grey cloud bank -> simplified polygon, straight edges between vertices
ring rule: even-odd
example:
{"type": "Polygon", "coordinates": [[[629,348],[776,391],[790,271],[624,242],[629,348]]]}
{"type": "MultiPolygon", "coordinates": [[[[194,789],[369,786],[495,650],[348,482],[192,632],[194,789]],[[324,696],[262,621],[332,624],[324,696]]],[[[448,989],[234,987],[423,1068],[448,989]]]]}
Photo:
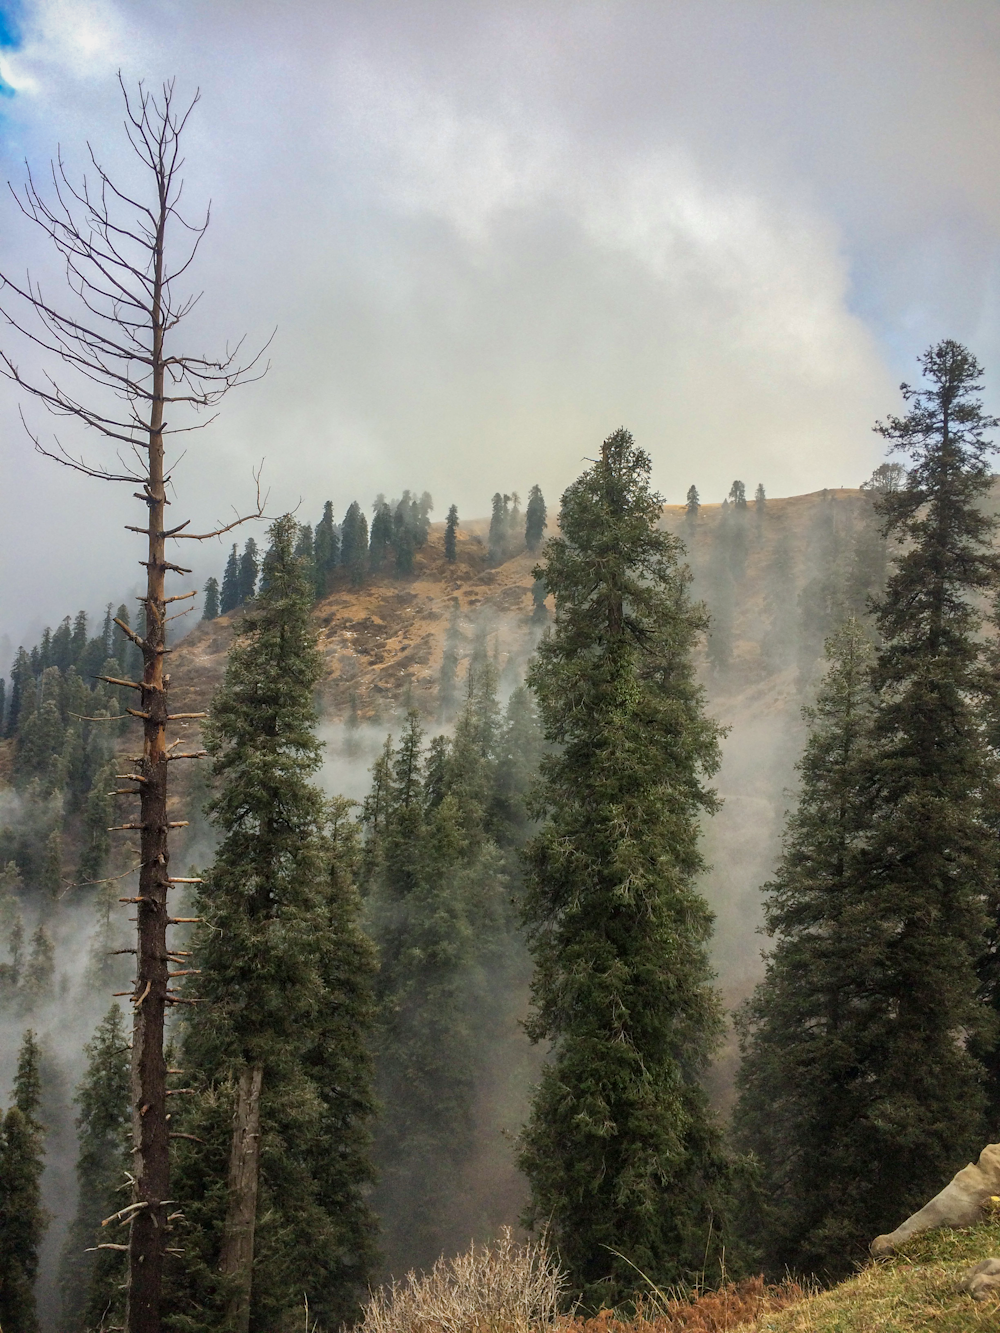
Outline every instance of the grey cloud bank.
{"type": "MultiPolygon", "coordinates": [[[[721,498],[736,475],[777,495],[860,481],[881,455],[870,424],[897,406],[896,385],[925,344],[944,335],[968,340],[992,373],[1000,364],[997,314],[999,13],[991,4],[434,4],[140,5],[98,0],[46,0],[25,6],[22,43],[0,68],[17,93],[3,104],[2,169],[15,183],[61,146],[82,170],[87,137],[111,166],[123,161],[116,73],[203,90],[188,142],[190,206],[213,199],[213,221],[194,284],[207,292],[191,329],[196,346],[277,329],[268,378],[234,396],[176,470],[178,510],[208,523],[252,494],[251,466],[265,455],[274,513],[303,499],[302,518],[313,522],[328,495],[340,514],[351,500],[414,485],[468,515],[486,513],[491,492],[539,482],[552,502],[609,430],[624,422],[654,457],[656,483],[675,501],[694,480],[705,498],[721,498]]],[[[0,555],[5,573],[0,629],[13,643],[73,608],[123,594],[140,553],[121,529],[135,502],[35,457],[17,419],[16,394],[0,385],[0,555]]],[[[8,204],[2,216],[3,265],[17,273],[28,263],[57,291],[59,274],[8,204]]],[[[195,554],[199,582],[225,558],[217,546],[195,554]]]]}

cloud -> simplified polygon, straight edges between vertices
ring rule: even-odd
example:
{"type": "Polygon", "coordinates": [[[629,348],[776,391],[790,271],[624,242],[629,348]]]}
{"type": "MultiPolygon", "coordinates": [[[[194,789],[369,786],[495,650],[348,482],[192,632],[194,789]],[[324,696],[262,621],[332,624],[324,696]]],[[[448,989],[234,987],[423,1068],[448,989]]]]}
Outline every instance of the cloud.
{"type": "MultiPolygon", "coordinates": [[[[244,332],[257,344],[277,325],[267,380],[235,397],[177,470],[177,505],[208,522],[251,493],[250,466],[265,454],[275,510],[298,503],[310,521],[328,496],[341,514],[351,500],[414,485],[468,515],[485,512],[491,492],[541,483],[551,504],[609,430],[626,423],[653,456],[657,484],[674,500],[695,480],[706,499],[723,495],[735,475],[777,494],[859,482],[880,456],[870,423],[898,405],[896,385],[927,341],[946,335],[974,340],[982,358],[1000,357],[995,278],[998,235],[998,22],[990,4],[890,3],[872,8],[779,2],[478,4],[290,3],[148,4],[49,0],[25,8],[23,47],[2,57],[26,92],[5,102],[4,166],[17,181],[21,156],[40,167],[58,144],[77,166],[87,137],[113,168],[125,170],[116,69],[154,83],[176,71],[181,91],[203,90],[188,138],[188,197],[193,210],[211,198],[214,218],[193,284],[207,292],[190,328],[193,345],[212,347],[244,332]]],[[[0,627],[17,640],[32,617],[51,620],[78,604],[119,596],[138,556],[119,529],[131,504],[31,457],[6,390],[0,408],[6,486],[0,494],[0,557],[23,568],[0,627]],[[66,563],[66,532],[84,557],[66,563]]],[[[60,276],[13,214],[4,215],[5,251],[14,267],[30,262],[55,291],[60,276]]],[[[194,554],[199,582],[223,560],[216,548],[194,554]]]]}

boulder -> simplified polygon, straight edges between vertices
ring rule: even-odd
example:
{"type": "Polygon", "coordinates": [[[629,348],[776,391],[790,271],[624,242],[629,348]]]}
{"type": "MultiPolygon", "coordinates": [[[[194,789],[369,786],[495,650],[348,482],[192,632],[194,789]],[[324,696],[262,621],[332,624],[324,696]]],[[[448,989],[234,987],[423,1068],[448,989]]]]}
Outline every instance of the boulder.
{"type": "Polygon", "coordinates": [[[872,1256],[879,1257],[890,1253],[906,1240],[920,1233],[943,1227],[966,1227],[981,1221],[987,1214],[989,1201],[1000,1194],[1000,1144],[990,1144],[984,1148],[977,1163],[968,1165],[956,1174],[948,1185],[922,1208],[909,1217],[893,1232],[877,1237],[870,1245],[872,1256]]]}
{"type": "Polygon", "coordinates": [[[976,1265],[966,1273],[959,1283],[960,1289],[969,1293],[976,1300],[987,1300],[1000,1294],[1000,1258],[989,1258],[976,1265]]]}

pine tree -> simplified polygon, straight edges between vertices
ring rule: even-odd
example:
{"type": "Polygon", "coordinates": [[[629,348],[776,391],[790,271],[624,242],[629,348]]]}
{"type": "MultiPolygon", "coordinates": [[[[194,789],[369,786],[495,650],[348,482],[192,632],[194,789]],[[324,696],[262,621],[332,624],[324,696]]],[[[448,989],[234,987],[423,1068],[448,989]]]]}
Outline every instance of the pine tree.
{"type": "Polygon", "coordinates": [[[340,551],[340,539],[333,517],[332,501],[327,500],[324,505],[322,517],[315,527],[314,538],[314,553],[316,582],[315,589],[315,597],[320,598],[326,595],[329,589],[329,580],[339,565],[340,551]]]}
{"type": "Polygon", "coordinates": [[[238,570],[238,605],[244,605],[253,600],[257,590],[257,581],[260,569],[257,544],[253,538],[248,538],[239,561],[238,570]]]}
{"type": "Polygon", "coordinates": [[[107,861],[111,849],[110,828],[114,811],[114,798],[111,794],[115,789],[115,777],[118,763],[111,761],[96,773],[93,785],[87,797],[81,831],[82,849],[77,871],[77,883],[91,885],[101,880],[104,875],[107,861]]]}
{"type": "Polygon", "coordinates": [[[360,586],[363,581],[368,562],[368,549],[369,545],[367,521],[358,503],[354,500],[347,510],[342,526],[340,552],[341,565],[348,571],[353,585],[360,586]]]}
{"type": "Polygon", "coordinates": [[[54,948],[48,933],[43,925],[39,925],[32,936],[30,952],[23,970],[21,984],[21,1000],[24,1008],[28,1013],[49,999],[52,993],[54,973],[54,948]]]}
{"type": "Polygon", "coordinates": [[[44,1130],[37,1119],[41,1096],[39,1065],[40,1053],[33,1032],[27,1031],[21,1046],[14,1086],[13,1104],[3,1118],[0,1136],[0,1325],[6,1333],[36,1333],[39,1327],[34,1290],[38,1269],[38,1250],[49,1220],[41,1202],[41,1184],[44,1130]]]}
{"type": "Polygon", "coordinates": [[[389,505],[383,500],[375,505],[369,541],[369,568],[374,574],[382,571],[393,543],[393,516],[389,505]]]}
{"type": "Polygon", "coordinates": [[[868,823],[863,773],[870,740],[873,700],[871,677],[873,651],[861,624],[851,617],[826,646],[828,669],[814,707],[803,709],[810,733],[800,764],[800,789],[795,810],[787,819],[782,858],[773,881],[764,886],[766,928],[775,941],[764,979],[739,1015],[742,1054],[734,1128],[736,1144],[759,1161],[763,1214],[747,1218],[747,1232],[757,1245],[757,1261],[776,1277],[787,1269],[828,1274],[848,1271],[874,1233],[873,1212],[882,1184],[879,1172],[867,1174],[855,1155],[866,1117],[865,1081],[855,1075],[856,1054],[874,1037],[881,1017],[868,996],[870,929],[858,859],[868,823]]]}
{"type": "Polygon", "coordinates": [[[220,596],[218,579],[211,575],[204,586],[204,599],[202,620],[210,621],[218,617],[220,613],[220,596]]]}
{"type": "MultiPolygon", "coordinates": [[[[373,1197],[383,1225],[383,1243],[390,1271],[429,1266],[442,1251],[466,1244],[470,1220],[462,1176],[474,1150],[474,1098],[490,1019],[483,957],[496,939],[496,911],[504,893],[496,873],[469,872],[468,841],[483,817],[475,780],[459,797],[441,784],[438,764],[426,773],[418,714],[412,710],[398,746],[377,769],[381,826],[366,914],[381,959],[377,987],[382,1017],[376,1055],[379,1094],[384,1111],[376,1130],[375,1159],[381,1177],[373,1197]]],[[[371,846],[376,803],[371,797],[365,812],[371,846]]],[[[463,774],[474,774],[475,765],[462,764],[463,774]]]]}
{"type": "Polygon", "coordinates": [[[370,1106],[369,1070],[359,1055],[366,1025],[371,966],[356,927],[357,898],[349,883],[353,870],[342,858],[332,878],[323,798],[310,779],[321,762],[313,694],[323,670],[310,620],[313,587],[293,552],[295,520],[287,515],[272,526],[265,588],[243,620],[210,716],[207,738],[219,790],[208,811],[223,838],[195,905],[212,924],[196,931],[191,948],[200,973],[193,991],[204,1003],[194,1008],[184,1036],[182,1063],[200,1096],[191,1100],[186,1128],[204,1143],[182,1140],[174,1187],[184,1200],[186,1257],[172,1289],[172,1305],[190,1328],[277,1327],[290,1318],[307,1292],[311,1306],[337,1315],[353,1310],[369,1276],[372,1243],[363,1192],[368,1173],[364,1142],[370,1106]],[[339,1161],[328,1162],[332,1127],[351,1124],[351,1132],[338,1143],[339,1161]]]}
{"type": "MultiPolygon", "coordinates": [[[[994,802],[996,771],[982,723],[980,616],[974,601],[996,581],[997,561],[989,546],[994,524],[981,507],[991,482],[985,433],[998,424],[980,409],[980,369],[966,349],[946,340],[921,358],[928,387],[902,390],[912,410],[878,428],[912,463],[904,484],[879,496],[878,507],[887,533],[901,550],[874,613],[882,644],[876,649],[871,725],[852,782],[860,826],[845,858],[846,903],[824,935],[837,966],[837,1013],[824,1021],[837,1037],[814,1036],[824,1065],[813,1071],[814,1084],[829,1086],[830,1113],[841,1118],[842,1133],[830,1130],[805,1188],[808,1232],[798,1240],[799,1262],[847,1267],[874,1235],[890,1230],[935,1193],[953,1172],[980,1149],[985,1132],[982,1068],[975,1056],[995,1038],[990,1007],[982,1005],[977,974],[987,933],[986,904],[997,878],[994,802]]],[[[800,885],[773,909],[782,936],[793,936],[813,906],[800,885]]],[[[797,999],[808,1026],[808,978],[796,978],[799,991],[767,1001],[792,1010],[797,999]]],[[[784,1242],[780,1215],[775,1225],[779,1255],[784,1242]]],[[[814,1128],[803,1118],[804,1137],[814,1128]]]]}
{"type": "Polygon", "coordinates": [[[490,562],[497,565],[506,558],[508,525],[509,497],[498,492],[493,495],[491,517],[488,538],[488,550],[490,562]]]}
{"type": "Polygon", "coordinates": [[[699,1078],[720,1034],[720,1015],[706,954],[712,916],[693,884],[703,865],[698,848],[698,820],[717,804],[703,780],[718,767],[718,727],[706,718],[691,659],[705,617],[688,603],[678,538],[658,530],[663,500],[649,489],[650,460],[621,429],[605,440],[600,460],[564,493],[559,537],[549,542],[541,573],[556,599],[556,628],[541,644],[529,674],[551,752],[542,760],[539,805],[546,822],[526,848],[525,918],[536,967],[529,1035],[553,1044],[522,1140],[521,1163],[531,1185],[530,1221],[549,1232],[586,1306],[613,1306],[643,1285],[637,1270],[662,1287],[702,1269],[719,1233],[714,1217],[725,1166],[699,1078]]]}
{"type": "Polygon", "coordinates": [[[220,601],[220,612],[224,615],[228,614],[240,604],[240,564],[236,545],[233,544],[225,569],[221,588],[220,601]]]}
{"type": "Polygon", "coordinates": [[[543,495],[539,486],[535,484],[530,488],[525,515],[525,527],[524,536],[527,549],[533,552],[537,550],[541,543],[547,524],[547,511],[543,495]]]}
{"type": "Polygon", "coordinates": [[[124,1306],[125,1259],[121,1251],[94,1248],[109,1238],[109,1231],[100,1224],[128,1204],[128,1170],[131,1166],[129,1056],[129,1045],[119,1005],[112,1005],[84,1050],[88,1060],[86,1072],[75,1094],[79,1151],[77,1160],[78,1200],[76,1212],[67,1234],[60,1265],[61,1327],[64,1333],[80,1333],[118,1322],[124,1306]]]}
{"type": "Polygon", "coordinates": [[[984,1129],[980,1070],[957,1033],[969,1033],[974,1047],[990,1040],[989,1011],[977,1003],[976,969],[986,929],[982,911],[996,881],[997,855],[992,794],[998,775],[983,732],[979,690],[983,650],[978,600],[997,585],[998,562],[991,546],[996,525],[982,505],[993,481],[988,457],[996,448],[985,436],[1000,424],[981,410],[982,370],[966,348],[946,339],[921,357],[927,387],[902,389],[910,411],[879,426],[880,433],[911,460],[904,485],[881,493],[876,503],[887,534],[901,551],[874,610],[881,641],[874,670],[877,698],[867,796],[872,823],[861,865],[875,922],[893,923],[891,930],[873,928],[874,988],[886,1016],[877,1041],[864,1053],[871,1110],[864,1125],[880,1164],[879,1230],[885,1230],[927,1198],[980,1145],[984,1129]]]}
{"type": "Polygon", "coordinates": [[[743,510],[747,509],[746,489],[743,481],[735,480],[732,484],[729,494],[729,498],[737,510],[743,510]]]}
{"type": "Polygon", "coordinates": [[[456,533],[459,526],[459,520],[457,506],[452,504],[448,511],[445,528],[444,541],[444,554],[447,561],[453,563],[456,559],[456,533]]]}
{"type": "Polygon", "coordinates": [[[685,514],[686,519],[691,520],[697,519],[700,511],[700,498],[696,486],[692,484],[689,488],[686,495],[685,514]]]}

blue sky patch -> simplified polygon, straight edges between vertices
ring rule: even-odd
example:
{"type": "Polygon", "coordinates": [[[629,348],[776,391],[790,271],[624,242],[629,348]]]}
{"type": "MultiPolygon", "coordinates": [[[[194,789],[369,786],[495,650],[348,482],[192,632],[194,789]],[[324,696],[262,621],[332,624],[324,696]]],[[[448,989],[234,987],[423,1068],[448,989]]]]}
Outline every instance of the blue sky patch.
{"type": "Polygon", "coordinates": [[[18,0],[0,0],[0,49],[16,49],[21,43],[21,22],[22,6],[18,0]]]}
{"type": "MultiPolygon", "coordinates": [[[[18,49],[22,40],[21,24],[22,6],[19,0],[0,0],[0,51],[18,49]]],[[[14,97],[14,90],[0,77],[0,97],[14,97]]]]}

